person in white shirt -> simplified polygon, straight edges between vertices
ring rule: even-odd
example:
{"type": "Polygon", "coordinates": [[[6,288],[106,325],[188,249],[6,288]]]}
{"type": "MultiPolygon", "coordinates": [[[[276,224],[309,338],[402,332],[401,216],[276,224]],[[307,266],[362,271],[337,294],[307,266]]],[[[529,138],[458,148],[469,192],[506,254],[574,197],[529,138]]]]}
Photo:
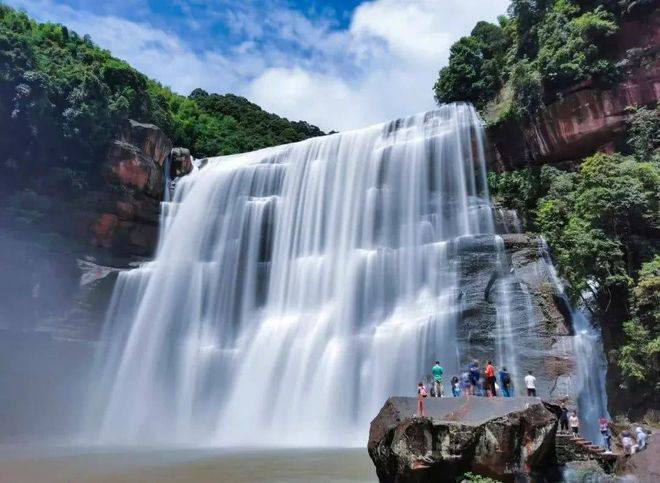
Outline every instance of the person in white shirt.
{"type": "Polygon", "coordinates": [[[574,410],[569,418],[569,425],[574,435],[577,436],[579,435],[579,419],[576,412],[574,410]]]}
{"type": "Polygon", "coordinates": [[[532,375],[532,371],[528,371],[528,375],[526,375],[524,379],[527,390],[527,396],[530,397],[536,397],[536,391],[535,384],[536,378],[532,375]]]}
{"type": "Polygon", "coordinates": [[[624,432],[621,440],[625,455],[626,454],[633,454],[634,452],[634,443],[632,438],[629,432],[624,432]]]}
{"type": "Polygon", "coordinates": [[[647,435],[641,427],[637,427],[636,429],[637,451],[639,451],[645,448],[646,447],[647,439],[647,435]]]}

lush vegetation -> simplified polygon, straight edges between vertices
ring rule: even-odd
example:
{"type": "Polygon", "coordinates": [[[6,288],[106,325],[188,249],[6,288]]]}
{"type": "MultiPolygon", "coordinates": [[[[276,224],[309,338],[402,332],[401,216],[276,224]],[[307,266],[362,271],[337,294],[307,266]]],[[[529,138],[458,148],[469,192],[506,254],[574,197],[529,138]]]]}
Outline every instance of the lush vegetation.
{"type": "Polygon", "coordinates": [[[619,349],[617,359],[624,376],[630,379],[651,381],[653,387],[660,382],[658,368],[660,349],[660,331],[658,314],[660,310],[660,258],[657,254],[660,228],[660,109],[639,108],[631,116],[628,140],[629,148],[626,154],[596,154],[583,160],[575,170],[563,171],[555,167],[547,166],[489,175],[489,184],[495,198],[503,204],[517,209],[524,217],[529,227],[543,234],[552,248],[560,272],[570,283],[570,291],[574,299],[588,299],[587,305],[603,312],[613,305],[625,305],[623,313],[631,317],[617,329],[623,333],[624,343],[619,349]]]}
{"type": "MultiPolygon", "coordinates": [[[[627,144],[619,153],[599,154],[565,163],[561,169],[552,166],[532,167],[504,173],[488,173],[492,195],[503,205],[517,210],[529,230],[541,233],[547,240],[561,274],[569,283],[570,295],[606,321],[612,361],[616,363],[624,379],[622,387],[649,387],[651,392],[638,392],[640,398],[660,388],[660,332],[658,324],[660,276],[660,260],[657,254],[660,225],[660,109],[640,108],[631,113],[627,144]]],[[[617,50],[616,34],[627,19],[644,19],[658,4],[652,0],[512,0],[508,12],[494,24],[479,22],[472,32],[452,46],[448,65],[440,71],[434,90],[437,102],[467,101],[474,103],[489,124],[517,129],[530,123],[549,105],[585,81],[604,88],[623,79],[628,69],[644,61],[645,49],[617,50]]]]}
{"type": "Polygon", "coordinates": [[[4,185],[11,189],[32,184],[29,188],[39,191],[44,187],[34,186],[34,180],[48,180],[63,194],[62,182],[73,191],[83,189],[98,177],[92,176],[121,120],[129,118],[158,125],[171,137],[174,143],[191,148],[195,156],[230,154],[303,139],[323,134],[319,129],[304,122],[292,122],[269,113],[239,96],[210,94],[197,89],[188,97],[175,94],[95,45],[89,37],[82,37],[61,25],[36,23],[24,14],[0,4],[0,138],[4,185]]]}
{"type": "Polygon", "coordinates": [[[615,52],[611,41],[622,19],[630,15],[643,15],[646,10],[653,7],[652,0],[512,0],[508,14],[499,18],[498,25],[480,21],[469,36],[461,38],[451,49],[449,64],[441,70],[434,89],[437,102],[467,101],[474,104],[486,114],[491,123],[533,115],[546,104],[557,98],[565,90],[584,80],[590,79],[602,83],[614,82],[619,74],[615,59],[611,57],[615,52]]]}
{"type": "Polygon", "coordinates": [[[456,479],[457,483],[499,483],[499,480],[496,480],[489,477],[477,474],[470,472],[468,472],[456,479]]]}
{"type": "Polygon", "coordinates": [[[638,281],[633,291],[633,318],[622,325],[628,342],[618,351],[619,362],[624,374],[635,381],[650,381],[655,383],[651,385],[651,391],[658,391],[660,380],[660,256],[656,255],[651,261],[644,264],[640,272],[638,281]]]}

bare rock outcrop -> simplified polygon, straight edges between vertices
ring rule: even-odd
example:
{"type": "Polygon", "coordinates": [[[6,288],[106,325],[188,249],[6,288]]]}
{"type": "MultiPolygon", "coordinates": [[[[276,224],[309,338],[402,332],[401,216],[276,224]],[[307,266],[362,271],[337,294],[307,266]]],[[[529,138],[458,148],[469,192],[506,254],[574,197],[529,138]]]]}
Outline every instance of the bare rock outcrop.
{"type": "Polygon", "coordinates": [[[142,256],[148,256],[152,254],[155,247],[158,230],[159,204],[163,197],[165,185],[164,174],[164,164],[172,149],[172,143],[158,126],[128,120],[122,126],[117,139],[111,143],[101,171],[106,183],[103,190],[97,196],[99,214],[91,226],[92,244],[109,249],[119,255],[127,254],[142,256]]]}
{"type": "Polygon", "coordinates": [[[554,441],[558,418],[537,398],[493,398],[471,397],[449,398],[428,398],[426,402],[427,417],[414,417],[417,402],[415,398],[391,397],[371,424],[368,447],[369,455],[374,462],[380,482],[402,482],[451,481],[468,471],[493,477],[503,481],[513,481],[518,476],[531,474],[554,463],[554,441]]]}

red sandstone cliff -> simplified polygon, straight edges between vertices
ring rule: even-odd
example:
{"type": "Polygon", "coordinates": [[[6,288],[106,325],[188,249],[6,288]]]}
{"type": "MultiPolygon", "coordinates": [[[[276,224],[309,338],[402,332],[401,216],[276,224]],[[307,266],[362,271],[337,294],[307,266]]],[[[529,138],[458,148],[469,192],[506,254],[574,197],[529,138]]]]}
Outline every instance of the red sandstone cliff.
{"type": "Polygon", "coordinates": [[[507,123],[489,128],[489,136],[496,149],[496,156],[491,162],[491,168],[498,171],[514,169],[530,165],[539,165],[579,159],[600,150],[608,151],[616,148],[626,130],[630,107],[655,105],[660,97],[660,8],[647,18],[629,20],[623,23],[615,40],[615,56],[620,59],[621,80],[610,86],[600,86],[591,81],[584,82],[561,94],[561,99],[551,104],[533,120],[522,125],[507,123]]]}

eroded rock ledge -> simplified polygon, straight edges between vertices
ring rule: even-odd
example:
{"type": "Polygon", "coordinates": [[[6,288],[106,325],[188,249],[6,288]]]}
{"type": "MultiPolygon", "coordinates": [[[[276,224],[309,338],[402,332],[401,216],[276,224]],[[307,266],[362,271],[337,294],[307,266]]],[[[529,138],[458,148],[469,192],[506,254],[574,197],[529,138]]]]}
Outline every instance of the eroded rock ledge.
{"type": "Polygon", "coordinates": [[[552,466],[554,462],[554,442],[558,417],[538,398],[519,397],[513,398],[487,398],[470,396],[457,398],[426,398],[427,417],[415,417],[417,398],[393,397],[389,399],[371,424],[368,447],[369,454],[375,465],[379,480],[384,483],[397,482],[455,481],[456,477],[468,471],[493,477],[503,481],[513,481],[518,475],[528,475],[552,466]]]}

